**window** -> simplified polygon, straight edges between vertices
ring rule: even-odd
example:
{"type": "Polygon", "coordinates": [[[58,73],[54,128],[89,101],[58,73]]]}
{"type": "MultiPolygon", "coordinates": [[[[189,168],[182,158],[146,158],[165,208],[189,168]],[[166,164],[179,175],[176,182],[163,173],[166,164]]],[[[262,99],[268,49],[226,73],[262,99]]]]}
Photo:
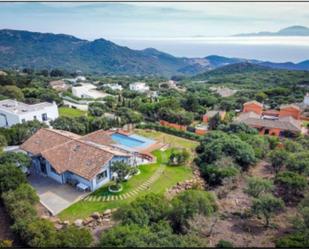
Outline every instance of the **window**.
{"type": "Polygon", "coordinates": [[[25,123],[27,121],[24,119],[22,119],[22,123],[25,123]]]}
{"type": "Polygon", "coordinates": [[[33,116],[34,120],[37,120],[37,116],[33,116]]]}
{"type": "Polygon", "coordinates": [[[47,114],[45,113],[42,114],[42,119],[43,121],[47,121],[47,114]]]}
{"type": "Polygon", "coordinates": [[[107,170],[104,171],[100,173],[96,176],[97,182],[99,182],[106,178],[107,178],[107,170]]]}

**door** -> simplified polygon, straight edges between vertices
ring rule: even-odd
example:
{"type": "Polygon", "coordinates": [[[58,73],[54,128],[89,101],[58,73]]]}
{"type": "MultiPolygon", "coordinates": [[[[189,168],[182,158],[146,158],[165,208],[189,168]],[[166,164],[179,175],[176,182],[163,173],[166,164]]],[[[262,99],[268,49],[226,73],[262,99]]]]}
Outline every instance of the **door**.
{"type": "Polygon", "coordinates": [[[41,163],[40,166],[41,172],[46,175],[47,174],[46,165],[45,163],[41,163]]]}

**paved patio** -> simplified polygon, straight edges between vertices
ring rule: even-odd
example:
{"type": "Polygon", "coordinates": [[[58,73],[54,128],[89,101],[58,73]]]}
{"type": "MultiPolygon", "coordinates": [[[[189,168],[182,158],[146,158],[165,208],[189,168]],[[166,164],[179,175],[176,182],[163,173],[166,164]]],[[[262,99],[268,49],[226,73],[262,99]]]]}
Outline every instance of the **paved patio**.
{"type": "Polygon", "coordinates": [[[60,184],[53,180],[47,177],[39,175],[33,172],[28,178],[31,185],[36,189],[37,193],[40,198],[40,202],[53,214],[51,215],[56,215],[74,203],[78,201],[82,198],[89,194],[89,192],[80,192],[71,186],[66,184],[60,184]]]}

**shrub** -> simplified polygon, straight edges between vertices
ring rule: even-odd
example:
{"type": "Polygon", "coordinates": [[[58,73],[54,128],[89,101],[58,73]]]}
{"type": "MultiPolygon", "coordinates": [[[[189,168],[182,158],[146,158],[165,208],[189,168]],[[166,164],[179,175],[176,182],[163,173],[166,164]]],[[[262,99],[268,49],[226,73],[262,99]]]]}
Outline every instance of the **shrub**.
{"type": "Polygon", "coordinates": [[[287,159],[288,159],[288,152],[283,149],[275,149],[269,153],[269,157],[271,164],[271,165],[275,172],[277,174],[285,164],[287,159]]]}
{"type": "Polygon", "coordinates": [[[253,200],[251,210],[252,213],[256,215],[261,215],[264,217],[265,221],[265,226],[268,227],[269,225],[270,219],[274,213],[279,211],[284,207],[284,203],[281,199],[277,198],[270,194],[265,194],[253,200]]]}
{"type": "Polygon", "coordinates": [[[211,214],[217,210],[217,206],[214,198],[212,194],[208,192],[196,190],[189,190],[180,194],[172,200],[172,209],[169,216],[173,229],[177,232],[184,232],[184,227],[188,225],[188,219],[193,217],[194,215],[199,214],[205,215],[207,216],[211,214]]]}
{"type": "Polygon", "coordinates": [[[170,165],[177,166],[185,164],[188,160],[190,156],[189,152],[185,149],[172,149],[168,164],[170,165]]]}
{"type": "Polygon", "coordinates": [[[251,196],[255,198],[257,198],[262,194],[264,194],[270,192],[274,189],[274,185],[273,185],[272,181],[269,180],[256,177],[251,177],[247,179],[247,187],[245,190],[246,193],[251,196]]]}
{"type": "Polygon", "coordinates": [[[58,230],[57,239],[59,243],[58,247],[88,247],[92,241],[92,237],[90,233],[87,229],[83,228],[78,228],[75,226],[71,225],[59,231],[58,230]]]}
{"type": "Polygon", "coordinates": [[[56,247],[59,245],[59,241],[57,237],[57,233],[53,224],[53,223],[47,220],[41,219],[36,219],[36,220],[29,223],[25,232],[25,239],[30,247],[56,247]]]}
{"type": "Polygon", "coordinates": [[[307,186],[307,179],[303,176],[291,171],[285,171],[287,172],[282,172],[277,175],[275,179],[275,183],[278,187],[281,192],[283,193],[285,201],[294,200],[298,197],[303,195],[303,193],[307,186]]]}
{"type": "Polygon", "coordinates": [[[18,168],[14,165],[10,164],[6,164],[4,165],[0,165],[0,194],[7,191],[17,189],[20,184],[25,183],[27,182],[25,174],[18,168]]]}
{"type": "Polygon", "coordinates": [[[224,179],[233,177],[239,174],[239,169],[235,163],[233,162],[233,158],[229,157],[222,157],[222,158],[218,160],[211,164],[201,164],[200,167],[203,176],[206,180],[209,185],[213,186],[222,184],[224,179]]]}
{"type": "Polygon", "coordinates": [[[232,248],[233,246],[232,242],[224,240],[220,240],[216,245],[216,247],[221,248],[232,248]]]}
{"type": "Polygon", "coordinates": [[[162,196],[154,194],[148,194],[144,196],[139,198],[138,198],[130,204],[124,207],[119,209],[115,215],[117,219],[121,219],[122,224],[131,224],[148,225],[152,223],[157,222],[162,219],[168,216],[169,206],[167,200],[162,196]]]}

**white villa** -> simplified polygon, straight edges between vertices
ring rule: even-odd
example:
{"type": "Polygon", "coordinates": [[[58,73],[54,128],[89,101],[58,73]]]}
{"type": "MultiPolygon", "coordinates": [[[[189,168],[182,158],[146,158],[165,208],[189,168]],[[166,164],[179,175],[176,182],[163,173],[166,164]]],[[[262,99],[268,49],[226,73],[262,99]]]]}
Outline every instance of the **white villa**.
{"type": "Polygon", "coordinates": [[[117,84],[105,84],[102,86],[107,87],[113,90],[117,90],[122,91],[123,89],[123,87],[121,85],[117,84]]]}
{"type": "Polygon", "coordinates": [[[139,148],[153,146],[156,142],[137,135],[132,135],[110,130],[109,131],[99,130],[84,136],[80,136],[70,132],[52,129],[48,129],[42,128],[20,146],[20,149],[25,150],[32,160],[32,167],[31,171],[35,174],[46,176],[62,184],[75,182],[76,186],[81,185],[86,189],[93,191],[110,181],[112,178],[111,165],[116,161],[122,161],[127,163],[132,166],[147,163],[154,159],[149,155],[136,148],[130,147],[131,143],[138,144],[139,148]]]}
{"type": "Polygon", "coordinates": [[[147,84],[143,82],[134,82],[136,83],[132,83],[129,85],[129,89],[133,91],[136,91],[142,93],[149,91],[150,87],[149,89],[149,86],[145,85],[147,84]]]}
{"type": "Polygon", "coordinates": [[[96,86],[92,84],[88,83],[83,83],[79,86],[76,86],[72,87],[72,94],[77,97],[82,98],[90,98],[92,99],[103,98],[109,95],[103,92],[96,90],[96,86]]]}
{"type": "Polygon", "coordinates": [[[304,101],[302,102],[306,105],[304,106],[309,106],[309,93],[307,93],[304,97],[304,101]]]}
{"type": "Polygon", "coordinates": [[[28,121],[36,120],[47,123],[52,120],[56,119],[59,115],[58,112],[58,108],[55,102],[51,103],[45,102],[30,105],[10,99],[0,101],[0,127],[9,127],[15,124],[22,123],[28,121]]]}

